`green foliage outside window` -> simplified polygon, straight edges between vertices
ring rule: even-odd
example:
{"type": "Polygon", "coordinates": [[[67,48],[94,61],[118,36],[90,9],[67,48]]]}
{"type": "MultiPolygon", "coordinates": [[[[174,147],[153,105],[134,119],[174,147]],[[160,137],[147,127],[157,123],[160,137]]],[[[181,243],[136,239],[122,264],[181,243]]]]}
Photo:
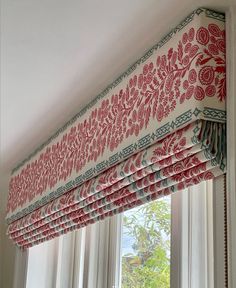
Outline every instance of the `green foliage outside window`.
{"type": "Polygon", "coordinates": [[[171,218],[170,201],[169,200],[159,200],[139,207],[132,210],[132,212],[126,212],[123,219],[123,233],[131,239],[133,244],[132,245],[131,252],[122,256],[122,288],[166,288],[170,287],[170,238],[171,218]]]}

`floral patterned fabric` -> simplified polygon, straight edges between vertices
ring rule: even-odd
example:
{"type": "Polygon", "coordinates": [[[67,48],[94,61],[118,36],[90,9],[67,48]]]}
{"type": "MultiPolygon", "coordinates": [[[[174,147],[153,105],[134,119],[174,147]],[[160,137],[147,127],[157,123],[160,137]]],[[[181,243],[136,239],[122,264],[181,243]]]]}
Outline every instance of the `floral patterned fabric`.
{"type": "Polygon", "coordinates": [[[199,120],[171,134],[148,148],[141,151],[122,163],[113,167],[96,177],[82,184],[78,189],[74,189],[28,215],[10,224],[8,230],[9,235],[18,246],[26,248],[52,238],[67,231],[71,231],[88,223],[113,215],[122,210],[122,207],[130,207],[133,202],[140,203],[153,199],[153,193],[157,193],[155,197],[161,197],[165,195],[185,188],[204,180],[216,177],[225,172],[225,150],[222,144],[225,140],[225,124],[199,120]]]}
{"type": "Polygon", "coordinates": [[[224,15],[207,9],[197,9],[167,35],[93,101],[46,142],[14,169],[10,182],[7,209],[8,234],[18,246],[27,248],[65,233],[165,195],[207,179],[211,179],[225,172],[225,123],[226,119],[225,106],[226,91],[224,15]]]}

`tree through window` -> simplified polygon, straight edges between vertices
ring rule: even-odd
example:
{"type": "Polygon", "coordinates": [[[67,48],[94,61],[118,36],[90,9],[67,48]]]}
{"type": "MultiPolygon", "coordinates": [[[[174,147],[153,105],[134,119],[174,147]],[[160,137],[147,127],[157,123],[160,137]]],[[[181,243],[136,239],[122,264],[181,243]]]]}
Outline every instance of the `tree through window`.
{"type": "Polygon", "coordinates": [[[123,222],[122,253],[122,288],[142,288],[146,287],[153,288],[166,288],[170,287],[170,242],[171,220],[171,200],[170,196],[133,209],[124,213],[123,222]]]}

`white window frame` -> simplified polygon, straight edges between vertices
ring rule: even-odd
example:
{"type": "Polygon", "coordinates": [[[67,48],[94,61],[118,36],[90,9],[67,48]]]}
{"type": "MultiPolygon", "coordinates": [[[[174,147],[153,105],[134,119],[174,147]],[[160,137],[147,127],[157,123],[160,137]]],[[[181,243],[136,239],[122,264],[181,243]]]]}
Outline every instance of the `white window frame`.
{"type": "Polygon", "coordinates": [[[225,211],[224,202],[224,185],[223,176],[213,181],[203,182],[195,186],[191,187],[187,190],[176,193],[171,196],[171,280],[171,288],[220,288],[225,287],[225,255],[224,251],[225,245],[225,234],[224,215],[225,211]]]}
{"type": "Polygon", "coordinates": [[[176,193],[171,196],[171,274],[170,276],[171,288],[217,288],[214,284],[214,251],[213,230],[214,224],[213,217],[213,207],[214,199],[212,186],[212,182],[203,182],[184,191],[176,193]]]}

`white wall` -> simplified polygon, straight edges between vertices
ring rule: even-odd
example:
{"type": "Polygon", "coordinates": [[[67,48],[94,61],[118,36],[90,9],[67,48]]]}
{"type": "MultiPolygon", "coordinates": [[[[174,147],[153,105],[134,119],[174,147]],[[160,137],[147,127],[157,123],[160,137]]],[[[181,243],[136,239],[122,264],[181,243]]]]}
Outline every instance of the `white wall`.
{"type": "MultiPolygon", "coordinates": [[[[15,248],[12,243],[8,238],[6,235],[6,224],[4,220],[5,218],[5,211],[7,196],[7,190],[0,190],[0,287],[3,288],[12,288],[13,286],[14,267],[15,253],[15,248]]],[[[1,175],[1,186],[3,187],[7,187],[7,186],[9,175],[5,174],[6,175],[1,175]],[[4,181],[5,183],[2,182],[4,181]]]]}

